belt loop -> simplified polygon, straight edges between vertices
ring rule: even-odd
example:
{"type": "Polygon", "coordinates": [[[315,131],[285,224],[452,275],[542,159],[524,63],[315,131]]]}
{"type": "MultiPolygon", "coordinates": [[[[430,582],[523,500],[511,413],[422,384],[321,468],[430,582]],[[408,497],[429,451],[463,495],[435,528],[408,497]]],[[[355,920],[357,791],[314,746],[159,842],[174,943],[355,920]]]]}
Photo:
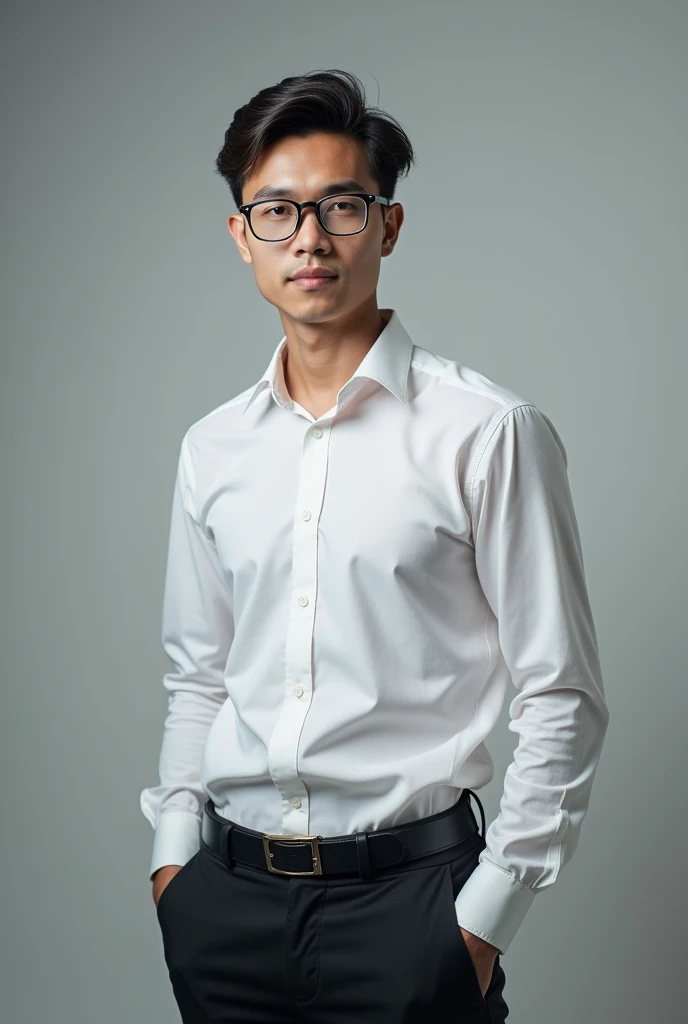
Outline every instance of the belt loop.
{"type": "Polygon", "coordinates": [[[369,850],[367,843],[367,833],[364,831],[359,831],[354,833],[355,838],[359,872],[360,877],[364,879],[372,879],[372,873],[369,850]]]}
{"type": "Polygon", "coordinates": [[[235,862],[231,856],[231,832],[233,828],[233,824],[225,824],[221,826],[219,843],[220,849],[227,862],[229,868],[231,871],[234,867],[235,862]]]}
{"type": "MultiPolygon", "coordinates": [[[[470,789],[465,790],[469,795],[469,807],[470,805],[470,796],[473,796],[479,807],[481,819],[481,834],[484,840],[485,837],[486,825],[485,811],[482,804],[476,793],[470,789]]],[[[476,825],[477,827],[477,820],[476,825]]]]}

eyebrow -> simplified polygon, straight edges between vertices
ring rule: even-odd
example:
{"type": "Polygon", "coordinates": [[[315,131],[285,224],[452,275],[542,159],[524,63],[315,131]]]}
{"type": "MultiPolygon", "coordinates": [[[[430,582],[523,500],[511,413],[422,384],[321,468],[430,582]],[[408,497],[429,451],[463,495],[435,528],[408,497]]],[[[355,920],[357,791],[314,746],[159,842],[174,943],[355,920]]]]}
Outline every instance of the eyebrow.
{"type": "MultiPolygon", "coordinates": [[[[320,196],[322,197],[333,194],[351,192],[366,192],[369,191],[359,183],[352,179],[327,183],[320,189],[320,196]]],[[[263,186],[256,191],[251,201],[252,202],[267,198],[280,198],[293,197],[294,193],[291,189],[268,184],[263,186]]]]}

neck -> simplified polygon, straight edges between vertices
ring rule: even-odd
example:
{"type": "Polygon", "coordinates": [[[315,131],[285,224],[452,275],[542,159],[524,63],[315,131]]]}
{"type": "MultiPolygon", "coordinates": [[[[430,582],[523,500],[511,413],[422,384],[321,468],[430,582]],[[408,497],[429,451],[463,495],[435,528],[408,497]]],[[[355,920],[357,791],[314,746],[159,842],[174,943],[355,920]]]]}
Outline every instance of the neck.
{"type": "Polygon", "coordinates": [[[334,406],[339,390],[351,377],[384,328],[391,314],[390,310],[379,311],[376,304],[369,310],[358,310],[351,316],[333,321],[306,322],[281,316],[287,340],[283,357],[284,378],[288,393],[295,402],[312,411],[312,406],[324,411],[334,406]]]}

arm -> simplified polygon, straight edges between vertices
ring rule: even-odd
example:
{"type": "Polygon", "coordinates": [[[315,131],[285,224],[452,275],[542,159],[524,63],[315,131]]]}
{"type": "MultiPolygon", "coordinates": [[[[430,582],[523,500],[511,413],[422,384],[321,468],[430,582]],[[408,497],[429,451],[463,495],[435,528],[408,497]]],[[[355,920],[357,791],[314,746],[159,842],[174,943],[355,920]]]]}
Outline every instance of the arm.
{"type": "Polygon", "coordinates": [[[551,421],[531,404],[522,404],[495,415],[480,444],[468,482],[477,575],[498,624],[500,646],[517,692],[510,706],[510,729],[518,734],[518,744],[506,773],[499,814],[487,830],[478,865],[458,895],[455,904],[459,925],[505,953],[537,894],[551,886],[576,849],[609,717],[604,695],[595,629],[587,593],[580,540],[568,481],[566,451],[551,421]]]}
{"type": "Polygon", "coordinates": [[[209,729],[227,695],[224,683],[224,669],[234,633],[234,624],[230,593],[219,563],[216,548],[199,524],[193,498],[193,470],[186,435],[182,441],[174,487],[163,603],[162,644],[173,665],[173,670],[164,675],[163,684],[169,695],[159,762],[160,785],[144,789],[140,796],[141,810],[155,830],[149,878],[163,865],[184,865],[200,847],[200,823],[206,796],[200,784],[201,757],[209,729]]]}

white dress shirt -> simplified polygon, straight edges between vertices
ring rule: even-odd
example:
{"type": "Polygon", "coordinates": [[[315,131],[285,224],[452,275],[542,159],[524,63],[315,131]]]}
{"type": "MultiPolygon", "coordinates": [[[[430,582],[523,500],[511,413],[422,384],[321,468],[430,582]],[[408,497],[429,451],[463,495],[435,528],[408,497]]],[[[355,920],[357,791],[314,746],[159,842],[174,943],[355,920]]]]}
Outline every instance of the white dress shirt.
{"type": "Polygon", "coordinates": [[[220,815],[262,832],[330,836],[397,825],[444,810],[457,801],[464,787],[478,790],[492,780],[494,764],[485,744],[513,681],[509,727],[519,738],[505,777],[498,817],[489,825],[480,861],[455,900],[458,924],[505,952],[537,894],[550,887],[576,848],[608,721],[594,624],[587,593],[580,539],[567,476],[567,453],[550,419],[533,404],[467,366],[414,344],[395,310],[386,309],[386,325],[328,411],[316,419],[287,393],[283,369],[286,337],[280,339],[262,379],[190,425],[181,443],[173,495],[161,638],[174,667],[162,680],[169,696],[159,763],[160,784],[141,791],[140,808],[155,830],[149,875],[165,864],[185,864],[199,848],[202,807],[210,796],[220,815]]]}

